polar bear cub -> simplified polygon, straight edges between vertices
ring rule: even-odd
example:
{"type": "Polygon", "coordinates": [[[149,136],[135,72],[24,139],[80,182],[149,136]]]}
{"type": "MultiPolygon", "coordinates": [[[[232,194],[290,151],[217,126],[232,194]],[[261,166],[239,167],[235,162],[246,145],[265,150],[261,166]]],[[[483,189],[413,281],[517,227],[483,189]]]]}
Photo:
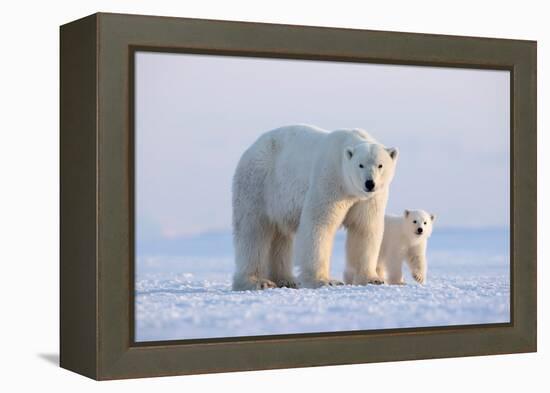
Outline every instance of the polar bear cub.
{"type": "Polygon", "coordinates": [[[339,227],[343,225],[347,230],[347,260],[353,284],[381,283],[376,271],[383,234],[385,208],[398,154],[397,149],[384,147],[362,129],[345,129],[328,132],[313,126],[293,125],[266,132],[244,152],[237,166],[233,180],[233,230],[236,266],[233,283],[233,290],[244,290],[298,286],[314,288],[325,285],[338,285],[343,283],[330,277],[330,260],[334,237],[339,227]],[[299,281],[293,277],[293,265],[300,268],[299,281]]]}
{"type": "Polygon", "coordinates": [[[427,276],[427,265],[426,252],[428,240],[432,232],[433,224],[435,220],[435,215],[422,210],[405,210],[403,216],[396,216],[386,215],[383,239],[378,262],[377,271],[379,276],[384,279],[387,284],[404,284],[402,269],[403,259],[407,262],[413,278],[419,283],[425,284],[427,276]]]}

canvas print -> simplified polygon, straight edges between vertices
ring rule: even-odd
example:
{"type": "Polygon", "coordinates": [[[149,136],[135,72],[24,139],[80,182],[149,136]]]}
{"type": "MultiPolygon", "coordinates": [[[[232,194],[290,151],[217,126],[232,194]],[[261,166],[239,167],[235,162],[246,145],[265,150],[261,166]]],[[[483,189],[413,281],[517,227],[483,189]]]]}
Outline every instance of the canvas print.
{"type": "Polygon", "coordinates": [[[135,340],[140,342],[359,331],[509,323],[510,314],[510,72],[504,70],[363,63],[138,51],[134,57],[134,110],[135,340]]]}

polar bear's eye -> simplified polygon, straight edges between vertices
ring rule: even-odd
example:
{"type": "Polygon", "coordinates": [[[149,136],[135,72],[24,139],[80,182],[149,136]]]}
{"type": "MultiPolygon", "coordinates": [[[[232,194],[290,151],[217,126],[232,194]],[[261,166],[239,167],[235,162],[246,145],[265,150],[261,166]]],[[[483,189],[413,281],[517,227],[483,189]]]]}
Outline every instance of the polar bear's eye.
{"type": "Polygon", "coordinates": [[[380,169],[384,166],[381,164],[379,164],[378,167],[380,169]]]}
{"type": "Polygon", "coordinates": [[[418,222],[415,220],[412,222],[415,224],[418,222]]]}
{"type": "Polygon", "coordinates": [[[425,223],[424,221],[424,225],[427,225],[426,221],[425,223]]]}
{"type": "Polygon", "coordinates": [[[359,164],[360,169],[361,168],[364,168],[363,164],[359,164]]]}

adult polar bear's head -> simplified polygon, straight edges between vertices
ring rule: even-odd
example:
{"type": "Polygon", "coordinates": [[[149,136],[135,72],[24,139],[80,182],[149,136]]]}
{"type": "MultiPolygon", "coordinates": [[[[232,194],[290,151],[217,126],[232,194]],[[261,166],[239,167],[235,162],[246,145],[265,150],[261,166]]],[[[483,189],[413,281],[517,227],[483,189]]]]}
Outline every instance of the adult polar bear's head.
{"type": "Polygon", "coordinates": [[[386,148],[380,144],[370,143],[361,143],[345,149],[343,161],[343,170],[346,187],[351,194],[363,199],[367,199],[387,189],[393,178],[399,151],[395,148],[386,148]]]}

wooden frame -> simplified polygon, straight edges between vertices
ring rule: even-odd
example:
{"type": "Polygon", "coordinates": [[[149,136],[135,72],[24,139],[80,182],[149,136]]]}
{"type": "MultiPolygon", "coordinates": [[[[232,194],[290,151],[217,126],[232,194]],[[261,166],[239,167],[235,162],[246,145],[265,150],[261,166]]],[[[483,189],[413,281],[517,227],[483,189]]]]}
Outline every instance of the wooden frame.
{"type": "Polygon", "coordinates": [[[528,41],[233,22],[98,13],[61,27],[61,311],[61,366],[95,379],[109,379],[263,369],[526,352],[536,351],[536,42],[528,41]],[[510,70],[511,76],[511,323],[487,325],[365,331],[358,332],[234,338],[169,342],[135,343],[133,337],[133,102],[133,54],[139,49],[173,52],[225,54],[248,56],[496,69],[510,70]]]}

